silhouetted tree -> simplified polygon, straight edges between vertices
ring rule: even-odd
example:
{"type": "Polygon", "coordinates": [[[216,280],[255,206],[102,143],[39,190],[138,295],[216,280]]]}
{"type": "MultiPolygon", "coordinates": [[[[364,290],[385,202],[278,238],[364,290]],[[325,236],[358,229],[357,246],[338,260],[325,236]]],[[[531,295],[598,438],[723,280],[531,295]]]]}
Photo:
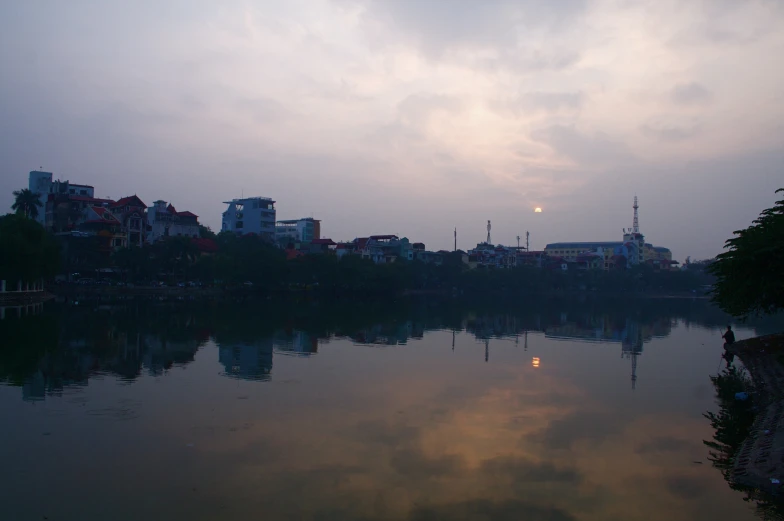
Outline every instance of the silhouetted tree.
{"type": "Polygon", "coordinates": [[[38,222],[17,214],[8,214],[0,218],[0,279],[11,282],[16,281],[30,282],[43,278],[53,277],[59,269],[59,249],[53,238],[38,222]]]}
{"type": "Polygon", "coordinates": [[[38,207],[43,206],[37,194],[28,189],[23,189],[12,192],[15,198],[12,208],[17,214],[22,215],[28,218],[35,219],[38,217],[39,213],[38,207]]]}
{"type": "MultiPolygon", "coordinates": [[[[768,314],[784,307],[784,279],[781,275],[784,271],[784,200],[780,200],[771,208],[764,210],[750,227],[734,232],[735,237],[727,240],[725,244],[726,251],[718,256],[715,262],[708,267],[708,271],[716,276],[712,300],[733,316],[745,317],[751,314],[768,314]]],[[[784,191],[780,188],[776,193],[784,191]]]]}

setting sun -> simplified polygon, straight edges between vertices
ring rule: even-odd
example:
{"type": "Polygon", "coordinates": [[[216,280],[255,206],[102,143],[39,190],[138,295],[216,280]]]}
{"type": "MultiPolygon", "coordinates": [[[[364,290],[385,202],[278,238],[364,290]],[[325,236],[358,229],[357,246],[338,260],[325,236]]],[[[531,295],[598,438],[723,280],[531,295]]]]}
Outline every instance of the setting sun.
{"type": "Polygon", "coordinates": [[[542,212],[542,208],[540,207],[536,207],[534,210],[535,213],[540,213],[542,212]]]}

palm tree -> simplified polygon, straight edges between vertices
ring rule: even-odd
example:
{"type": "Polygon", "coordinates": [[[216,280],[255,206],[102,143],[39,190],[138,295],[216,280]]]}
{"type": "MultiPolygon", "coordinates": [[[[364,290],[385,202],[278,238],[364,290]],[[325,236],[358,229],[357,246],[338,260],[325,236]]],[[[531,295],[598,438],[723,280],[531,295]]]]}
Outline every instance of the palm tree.
{"type": "Polygon", "coordinates": [[[37,218],[39,213],[38,207],[43,205],[42,204],[37,194],[28,189],[21,189],[13,192],[15,199],[12,209],[18,214],[23,215],[28,218],[35,219],[37,218]]]}

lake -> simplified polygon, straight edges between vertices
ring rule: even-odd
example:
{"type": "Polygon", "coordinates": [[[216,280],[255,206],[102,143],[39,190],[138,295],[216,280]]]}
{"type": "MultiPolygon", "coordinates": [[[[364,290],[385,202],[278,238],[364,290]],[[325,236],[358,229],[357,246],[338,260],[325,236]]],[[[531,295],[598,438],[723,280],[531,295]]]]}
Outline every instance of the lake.
{"type": "MultiPolygon", "coordinates": [[[[162,302],[153,300],[52,302],[26,314],[7,308],[0,323],[0,404],[1,518],[11,520],[354,520],[643,520],[756,520],[755,505],[728,486],[703,443],[716,434],[702,413],[718,410],[711,379],[723,366],[721,334],[729,318],[702,299],[585,300],[576,299],[508,301],[402,300],[393,302],[295,301],[162,302]]],[[[738,340],[771,331],[769,322],[735,327],[738,340]]]]}

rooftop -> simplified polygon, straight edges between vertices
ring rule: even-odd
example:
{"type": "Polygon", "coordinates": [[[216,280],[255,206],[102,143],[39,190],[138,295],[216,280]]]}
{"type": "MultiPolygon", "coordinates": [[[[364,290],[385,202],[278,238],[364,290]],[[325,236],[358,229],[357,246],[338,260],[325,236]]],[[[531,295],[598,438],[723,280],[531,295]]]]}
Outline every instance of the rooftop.
{"type": "Polygon", "coordinates": [[[274,203],[275,201],[268,197],[256,196],[258,197],[252,197],[233,199],[230,201],[224,201],[224,204],[243,204],[247,201],[261,201],[270,202],[274,203]]]}
{"type": "Polygon", "coordinates": [[[624,242],[614,241],[609,242],[574,242],[552,243],[546,245],[545,249],[565,249],[594,248],[598,247],[607,248],[616,247],[624,245],[624,242]]]}
{"type": "Polygon", "coordinates": [[[144,203],[143,203],[139,197],[135,195],[131,196],[123,197],[111,205],[114,207],[119,207],[128,205],[141,206],[146,208],[148,206],[144,203]]]}

